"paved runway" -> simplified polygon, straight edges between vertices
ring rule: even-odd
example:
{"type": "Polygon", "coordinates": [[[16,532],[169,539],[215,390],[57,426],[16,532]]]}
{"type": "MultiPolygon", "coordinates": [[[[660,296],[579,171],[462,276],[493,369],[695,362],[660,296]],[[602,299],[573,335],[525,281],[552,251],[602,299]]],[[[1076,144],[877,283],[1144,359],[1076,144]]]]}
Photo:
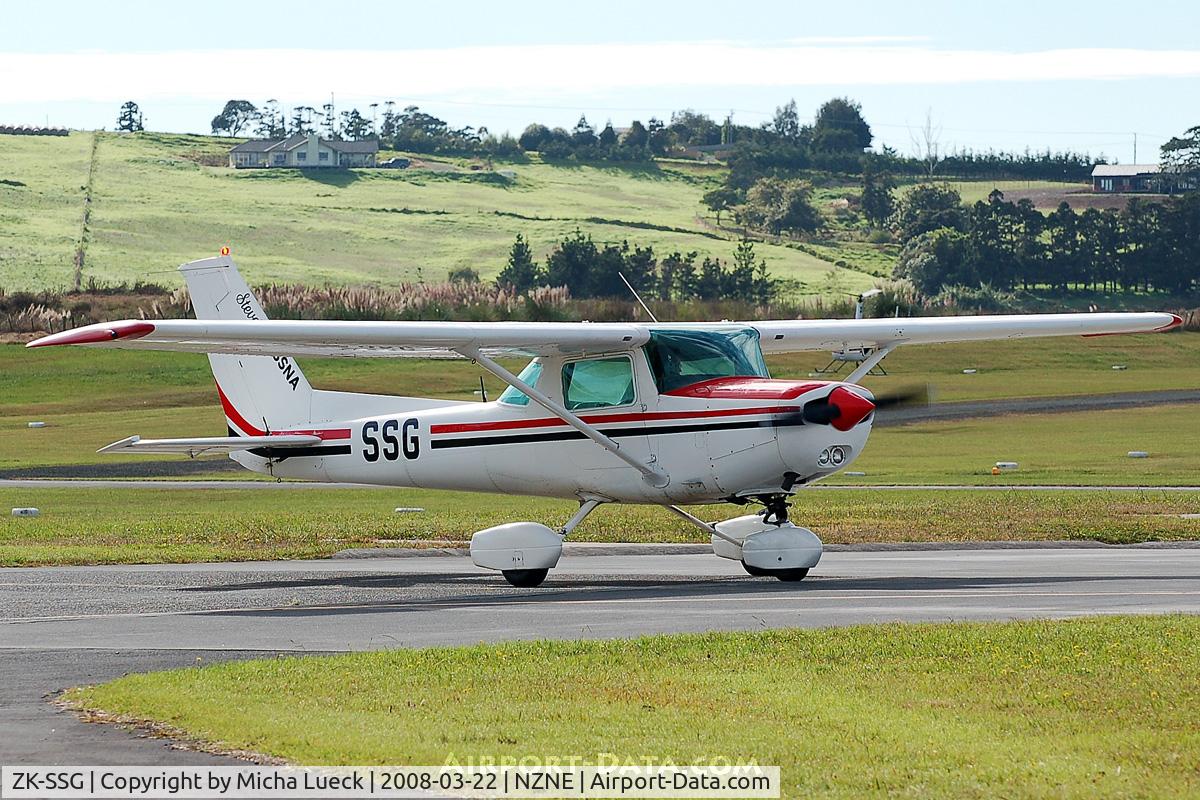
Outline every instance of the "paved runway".
{"type": "Polygon", "coordinates": [[[263,563],[2,569],[0,577],[0,763],[174,763],[211,757],[174,751],[159,743],[83,724],[47,705],[42,695],[70,685],[101,680],[127,672],[281,652],[322,652],[544,637],[612,637],[664,632],[836,625],[883,621],[1004,619],[1126,613],[1200,612],[1200,547],[1020,547],[828,552],[809,579],[796,585],[746,577],[738,564],[703,554],[619,555],[600,549],[589,555],[567,555],[544,588],[517,590],[458,555],[263,563]]]}

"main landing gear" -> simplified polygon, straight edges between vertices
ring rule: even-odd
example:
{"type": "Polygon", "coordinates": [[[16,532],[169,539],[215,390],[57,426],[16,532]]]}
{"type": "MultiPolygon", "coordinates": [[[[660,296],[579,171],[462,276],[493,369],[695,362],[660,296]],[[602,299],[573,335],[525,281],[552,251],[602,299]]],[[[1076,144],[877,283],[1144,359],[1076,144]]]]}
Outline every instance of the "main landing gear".
{"type": "MultiPolygon", "coordinates": [[[[788,522],[788,495],[769,495],[755,498],[765,506],[764,512],[710,524],[676,506],[665,507],[709,533],[715,555],[740,562],[748,574],[757,577],[772,577],[785,582],[801,581],[819,561],[823,550],[821,540],[811,531],[788,522]]],[[[582,501],[578,512],[558,531],[536,522],[517,522],[496,526],[476,533],[471,540],[471,557],[476,565],[499,571],[513,587],[533,588],[542,584],[561,557],[563,540],[593,510],[607,500],[589,497],[582,501]]]]}

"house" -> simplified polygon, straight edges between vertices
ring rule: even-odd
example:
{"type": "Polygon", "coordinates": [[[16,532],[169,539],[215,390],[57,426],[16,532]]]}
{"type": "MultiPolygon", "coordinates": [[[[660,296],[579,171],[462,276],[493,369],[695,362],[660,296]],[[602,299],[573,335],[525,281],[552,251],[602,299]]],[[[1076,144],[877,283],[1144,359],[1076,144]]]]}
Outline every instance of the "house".
{"type": "Polygon", "coordinates": [[[1155,192],[1161,191],[1160,168],[1159,164],[1119,165],[1101,164],[1095,166],[1091,174],[1093,185],[1093,191],[1100,193],[1122,193],[1155,192]]]}
{"type": "Polygon", "coordinates": [[[378,140],[346,141],[321,139],[315,133],[293,135],[285,139],[250,140],[234,147],[229,152],[229,166],[235,168],[259,168],[288,167],[292,168],[353,167],[375,167],[378,148],[378,140]]]}

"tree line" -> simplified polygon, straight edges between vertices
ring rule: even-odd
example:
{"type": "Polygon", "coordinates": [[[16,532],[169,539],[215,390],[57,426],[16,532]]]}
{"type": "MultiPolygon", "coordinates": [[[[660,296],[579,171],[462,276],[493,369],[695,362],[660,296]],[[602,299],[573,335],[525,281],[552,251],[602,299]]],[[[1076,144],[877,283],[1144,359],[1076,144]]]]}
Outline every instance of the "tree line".
{"type": "Polygon", "coordinates": [[[629,297],[625,279],[645,298],[666,301],[709,300],[737,300],[759,304],[769,303],[776,292],[776,283],[769,277],[765,260],[756,258],[753,242],[745,241],[737,243],[731,264],[707,255],[701,260],[696,252],[674,252],[659,258],[651,247],[632,246],[627,242],[598,244],[589,236],[577,230],[554,245],[542,264],[535,259],[529,242],[519,233],[511,248],[507,262],[496,280],[497,284],[518,293],[526,293],[538,287],[566,286],[574,298],[629,297]]]}
{"type": "Polygon", "coordinates": [[[392,101],[338,111],[333,102],[283,108],[273,98],[258,106],[247,100],[230,100],[211,122],[212,133],[276,138],[316,132],[329,139],[377,139],[388,148],[421,153],[476,154],[511,157],[534,151],[549,160],[638,162],[682,152],[689,147],[720,146],[731,167],[730,188],[742,193],[759,177],[806,171],[822,171],[858,175],[868,168],[906,175],[1068,180],[1086,179],[1094,163],[1106,161],[1081,152],[1033,152],[1015,153],[963,150],[943,154],[930,127],[916,157],[902,156],[890,147],[867,153],[874,136],[858,102],[841,96],[821,104],[811,122],[802,121],[794,99],[776,109],[773,119],[755,126],[736,123],[731,113],[722,122],[691,109],[677,110],[664,119],[633,120],[620,130],[610,120],[598,127],[583,117],[570,129],[533,122],[517,136],[491,134],[486,127],[456,127],[414,105],[401,107],[392,101]]]}
{"type": "Polygon", "coordinates": [[[894,223],[904,244],[894,275],[911,281],[918,290],[930,296],[952,286],[974,287],[985,286],[1005,290],[1041,287],[1057,290],[1160,291],[1185,294],[1200,288],[1200,193],[1192,192],[1165,202],[1149,202],[1133,197],[1122,211],[1090,208],[1078,213],[1065,202],[1049,214],[1040,213],[1029,200],[1007,201],[998,189],[985,200],[964,208],[958,193],[948,186],[924,185],[915,187],[897,206],[894,223]]]}

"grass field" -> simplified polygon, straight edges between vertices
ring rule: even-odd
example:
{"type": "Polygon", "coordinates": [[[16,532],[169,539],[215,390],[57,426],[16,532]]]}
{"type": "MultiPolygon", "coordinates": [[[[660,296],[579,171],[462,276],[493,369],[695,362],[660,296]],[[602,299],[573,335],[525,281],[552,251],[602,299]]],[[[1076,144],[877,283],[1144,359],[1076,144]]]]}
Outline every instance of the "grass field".
{"type": "Polygon", "coordinates": [[[67,702],[129,720],[152,720],[211,746],[265,753],[299,764],[427,764],[564,759],[670,763],[754,762],[780,766],[785,797],[1012,797],[1194,797],[1199,790],[1200,732],[1191,710],[1200,702],[1200,620],[1191,617],[1119,618],[1059,622],[885,626],[651,637],[621,641],[530,642],[254,661],[125,677],[111,683],[67,692],[67,702]]]}
{"type": "MultiPolygon", "coordinates": [[[[43,513],[37,518],[0,517],[0,566],[103,563],[151,563],[324,557],[345,548],[402,546],[415,540],[468,541],[474,531],[513,520],[537,520],[553,526],[563,524],[577,508],[574,502],[408,489],[345,489],[308,491],[227,489],[147,489],[0,488],[0,508],[35,506],[43,513]],[[392,513],[396,506],[425,508],[424,513],[392,513]]],[[[1117,543],[1200,538],[1200,521],[1181,516],[1200,513],[1200,492],[1041,491],[1015,489],[1007,492],[812,490],[796,497],[792,517],[831,543],[875,542],[1081,539],[1117,543]]],[[[619,542],[708,542],[707,535],[656,506],[603,506],[572,534],[572,540],[619,542]]],[[[726,505],[694,507],[695,514],[713,521],[745,513],[726,505]]]]}
{"type": "MultiPolygon", "coordinates": [[[[145,280],[173,286],[182,283],[172,269],[179,263],[212,254],[229,244],[250,282],[363,283],[389,286],[417,280],[442,281],[450,269],[467,266],[490,278],[502,268],[515,234],[524,233],[539,256],[576,227],[607,243],[627,240],[667,252],[681,249],[730,259],[735,245],[702,226],[700,196],[719,181],[720,173],[702,165],[552,166],[534,162],[495,165],[518,173],[512,182],[490,171],[372,170],[341,171],[241,170],[200,165],[195,158],[224,154],[231,142],[211,137],[145,133],[134,135],[101,134],[84,276],[107,282],[145,280]]],[[[0,285],[9,290],[69,287],[74,243],[78,238],[92,134],[75,133],[67,137],[0,136],[0,179],[20,181],[24,186],[0,185],[0,285]]],[[[831,264],[788,247],[764,244],[758,247],[775,275],[796,280],[812,293],[824,293],[831,264]]],[[[870,275],[840,268],[837,283],[848,292],[870,287],[870,275]]]]}

